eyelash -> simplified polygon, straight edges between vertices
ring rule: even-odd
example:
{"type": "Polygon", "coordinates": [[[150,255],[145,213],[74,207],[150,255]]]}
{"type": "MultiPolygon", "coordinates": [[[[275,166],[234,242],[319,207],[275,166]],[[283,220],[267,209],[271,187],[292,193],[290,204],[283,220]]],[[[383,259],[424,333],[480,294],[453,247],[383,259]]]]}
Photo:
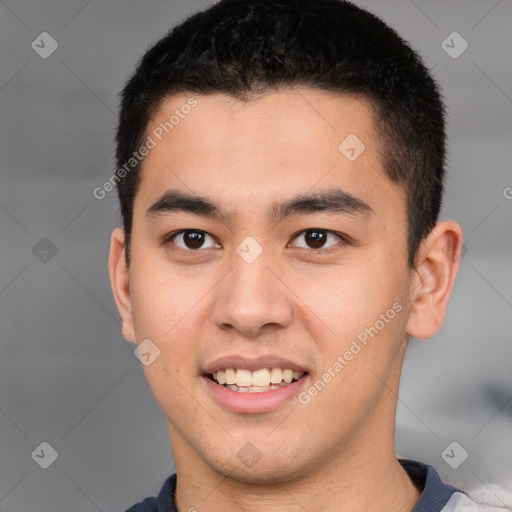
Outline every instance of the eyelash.
{"type": "MultiPolygon", "coordinates": [[[[299,236],[308,232],[315,231],[326,233],[327,235],[332,234],[339,238],[342,246],[349,244],[351,240],[349,236],[342,233],[339,233],[331,230],[319,228],[308,228],[308,229],[300,231],[292,236],[291,241],[295,241],[299,236]]],[[[197,229],[186,229],[171,233],[166,236],[163,243],[166,244],[170,243],[177,236],[186,232],[202,233],[211,237],[215,240],[214,237],[205,231],[197,229]]],[[[316,249],[315,248],[301,247],[297,247],[300,249],[305,250],[311,253],[329,253],[339,249],[337,249],[339,243],[329,247],[316,249]]],[[[198,253],[203,252],[206,250],[201,248],[197,249],[185,249],[175,246],[172,250],[181,251],[187,253],[198,253]]]]}

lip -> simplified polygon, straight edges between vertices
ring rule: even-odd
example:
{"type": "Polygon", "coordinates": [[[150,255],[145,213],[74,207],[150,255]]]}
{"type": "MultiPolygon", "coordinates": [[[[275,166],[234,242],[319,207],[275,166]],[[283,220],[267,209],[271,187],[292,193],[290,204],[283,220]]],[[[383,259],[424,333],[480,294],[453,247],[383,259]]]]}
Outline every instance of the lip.
{"type": "Polygon", "coordinates": [[[205,383],[208,392],[213,398],[218,403],[223,407],[237,413],[254,414],[269,412],[277,409],[297,395],[306,384],[309,377],[308,372],[298,380],[274,390],[253,393],[232,391],[210,379],[207,375],[203,375],[202,379],[205,383]]]}
{"type": "Polygon", "coordinates": [[[264,368],[273,368],[290,369],[293,371],[309,373],[308,369],[304,366],[298,363],[273,355],[265,355],[257,357],[253,357],[237,354],[220,357],[216,359],[205,366],[203,370],[203,374],[212,374],[219,370],[224,370],[228,368],[239,369],[246,369],[251,371],[255,371],[264,368]]]}

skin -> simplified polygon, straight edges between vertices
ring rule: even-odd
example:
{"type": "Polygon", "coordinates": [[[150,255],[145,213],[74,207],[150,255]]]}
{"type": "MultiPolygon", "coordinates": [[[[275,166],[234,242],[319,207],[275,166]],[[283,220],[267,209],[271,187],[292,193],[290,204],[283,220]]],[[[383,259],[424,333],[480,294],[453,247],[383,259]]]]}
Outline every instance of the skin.
{"type": "MultiPolygon", "coordinates": [[[[142,367],[152,390],[167,417],[178,477],[175,500],[178,510],[219,511],[410,511],[421,495],[396,460],[394,440],[396,405],[402,363],[408,335],[425,339],[435,334],[442,325],[458,267],[462,244],[462,230],[454,221],[440,221],[419,248],[415,270],[407,268],[406,213],[404,190],[387,179],[382,168],[378,135],[374,130],[374,113],[362,99],[302,88],[269,93],[244,103],[222,95],[194,96],[199,104],[146,156],[134,207],[130,268],[125,266],[123,229],[112,232],[109,270],[114,295],[123,323],[124,337],[135,344],[149,337],[162,353],[151,365],[142,367]],[[293,398],[275,411],[258,414],[237,414],[219,405],[208,393],[201,374],[205,364],[222,355],[237,354],[248,356],[274,354],[308,366],[308,387],[319,379],[365,328],[371,326],[397,301],[403,308],[306,406],[293,398]],[[275,225],[265,215],[271,202],[286,200],[299,193],[318,191],[336,186],[365,201],[375,212],[368,216],[318,212],[290,217],[275,225]],[[232,214],[223,222],[179,211],[149,219],[145,211],[168,189],[207,196],[232,214]],[[188,228],[207,232],[204,248],[188,250],[181,235],[163,244],[167,234],[188,228]],[[352,237],[348,244],[331,233],[323,249],[308,245],[303,232],[314,227],[352,237]],[[350,134],[355,134],[367,147],[355,161],[349,161],[337,147],[350,134]],[[235,250],[248,235],[257,240],[264,252],[249,265],[235,250]],[[258,449],[261,458],[249,469],[236,455],[248,441],[258,449]]],[[[148,134],[184,104],[191,94],[166,98],[148,126],[148,134]]]]}

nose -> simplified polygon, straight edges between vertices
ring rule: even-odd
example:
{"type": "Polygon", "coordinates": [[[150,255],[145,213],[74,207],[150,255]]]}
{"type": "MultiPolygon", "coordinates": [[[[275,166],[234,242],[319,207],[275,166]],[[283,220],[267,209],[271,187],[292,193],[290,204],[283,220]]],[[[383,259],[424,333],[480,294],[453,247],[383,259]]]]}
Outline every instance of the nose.
{"type": "Polygon", "coordinates": [[[232,269],[216,288],[215,302],[212,311],[212,318],[214,323],[219,329],[235,331],[241,336],[249,338],[255,338],[267,330],[283,328],[291,324],[293,316],[293,309],[288,297],[288,290],[278,277],[279,273],[276,268],[272,268],[272,263],[264,253],[254,261],[248,264],[236,252],[233,256],[234,263],[232,269]]]}

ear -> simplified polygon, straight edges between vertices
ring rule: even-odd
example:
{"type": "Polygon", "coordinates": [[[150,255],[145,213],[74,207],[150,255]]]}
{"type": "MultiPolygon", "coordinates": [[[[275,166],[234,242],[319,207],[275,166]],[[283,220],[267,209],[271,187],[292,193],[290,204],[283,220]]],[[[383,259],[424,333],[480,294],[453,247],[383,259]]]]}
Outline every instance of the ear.
{"type": "Polygon", "coordinates": [[[111,285],[115,301],[123,323],[122,331],[125,338],[131,342],[136,343],[133,323],[132,308],[132,303],[129,285],[129,271],[125,261],[125,231],[121,228],[116,228],[111,235],[111,241],[108,266],[111,285]]]}
{"type": "Polygon", "coordinates": [[[461,259],[463,240],[463,233],[461,227],[455,222],[450,220],[437,223],[431,232],[421,244],[416,257],[415,275],[412,281],[411,296],[412,309],[407,326],[407,333],[414,338],[425,339],[435,335],[440,329],[444,321],[449,299],[451,295],[461,259]]]}

